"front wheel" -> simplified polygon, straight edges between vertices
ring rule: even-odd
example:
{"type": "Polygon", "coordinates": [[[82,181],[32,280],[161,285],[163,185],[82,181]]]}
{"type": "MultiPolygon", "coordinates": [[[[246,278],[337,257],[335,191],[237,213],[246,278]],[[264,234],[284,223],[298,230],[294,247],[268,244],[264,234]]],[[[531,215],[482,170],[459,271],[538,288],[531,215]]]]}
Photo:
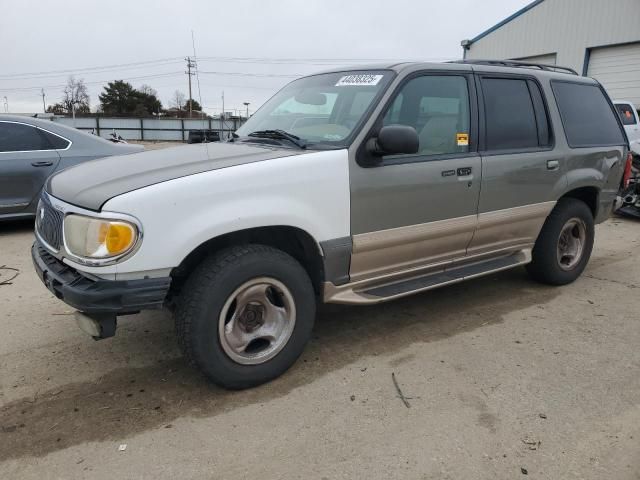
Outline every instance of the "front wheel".
{"type": "Polygon", "coordinates": [[[249,388],[266,382],[284,373],[298,358],[311,335],[315,314],[315,293],[309,277],[303,267],[289,255],[277,249],[260,245],[248,245],[226,249],[206,259],[191,275],[184,286],[175,313],[178,340],[184,352],[214,383],[229,389],[249,388]]]}
{"type": "Polygon", "coordinates": [[[595,233],[593,215],[588,206],[580,200],[571,198],[563,198],[557,204],[546,220],[536,242],[532,254],[532,262],[527,265],[527,271],[535,280],[552,285],[564,285],[572,282],[580,276],[588,263],[593,247],[595,233]]]}

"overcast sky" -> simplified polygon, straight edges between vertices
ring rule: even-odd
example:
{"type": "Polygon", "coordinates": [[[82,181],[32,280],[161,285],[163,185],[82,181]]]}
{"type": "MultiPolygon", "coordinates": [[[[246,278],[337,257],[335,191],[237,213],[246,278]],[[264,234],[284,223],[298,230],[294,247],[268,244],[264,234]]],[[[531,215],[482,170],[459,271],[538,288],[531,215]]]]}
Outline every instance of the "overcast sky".
{"type": "MultiPolygon", "coordinates": [[[[231,0],[224,2],[209,0],[136,0],[99,2],[90,0],[0,0],[0,111],[4,111],[4,95],[7,99],[10,112],[39,112],[43,110],[40,89],[44,88],[47,105],[57,102],[69,73],[88,83],[92,109],[99,103],[98,96],[107,80],[125,79],[137,87],[145,83],[156,89],[164,106],[169,106],[174,91],[188,91],[184,57],[193,55],[191,31],[194,30],[202,101],[205,111],[213,115],[221,110],[223,89],[225,93],[225,110],[244,109],[243,102],[250,102],[250,112],[296,76],[337,66],[379,60],[423,60],[442,61],[461,57],[460,40],[475,36],[527,4],[530,0],[231,0]]],[[[199,100],[197,85],[194,77],[194,99],[199,100]]]]}

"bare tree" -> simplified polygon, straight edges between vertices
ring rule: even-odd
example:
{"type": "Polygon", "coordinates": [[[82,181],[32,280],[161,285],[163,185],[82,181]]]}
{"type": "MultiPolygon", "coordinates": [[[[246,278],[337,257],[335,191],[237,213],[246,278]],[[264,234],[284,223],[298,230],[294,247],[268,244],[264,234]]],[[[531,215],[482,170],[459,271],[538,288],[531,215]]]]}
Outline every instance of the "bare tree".
{"type": "Polygon", "coordinates": [[[137,90],[140,92],[150,96],[154,96],[156,97],[158,96],[158,92],[148,84],[142,84],[137,90]]]}
{"type": "Polygon", "coordinates": [[[78,112],[88,113],[90,110],[90,98],[88,94],[88,91],[83,79],[76,80],[74,76],[70,76],[67,81],[67,84],[64,89],[61,101],[61,105],[67,113],[71,113],[74,109],[78,112]]]}
{"type": "Polygon", "coordinates": [[[174,93],[170,103],[171,103],[172,107],[173,107],[179,110],[182,110],[185,105],[185,94],[177,90],[174,93]]]}

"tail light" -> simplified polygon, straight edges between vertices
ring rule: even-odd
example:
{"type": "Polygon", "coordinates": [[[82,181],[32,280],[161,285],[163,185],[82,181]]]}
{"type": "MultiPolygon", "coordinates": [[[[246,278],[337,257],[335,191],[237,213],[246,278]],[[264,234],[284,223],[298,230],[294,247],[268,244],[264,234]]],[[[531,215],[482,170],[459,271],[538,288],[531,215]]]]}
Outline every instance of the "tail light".
{"type": "Polygon", "coordinates": [[[632,155],[630,152],[627,157],[627,161],[625,167],[622,181],[622,185],[625,190],[629,185],[631,175],[632,171],[632,155]]]}

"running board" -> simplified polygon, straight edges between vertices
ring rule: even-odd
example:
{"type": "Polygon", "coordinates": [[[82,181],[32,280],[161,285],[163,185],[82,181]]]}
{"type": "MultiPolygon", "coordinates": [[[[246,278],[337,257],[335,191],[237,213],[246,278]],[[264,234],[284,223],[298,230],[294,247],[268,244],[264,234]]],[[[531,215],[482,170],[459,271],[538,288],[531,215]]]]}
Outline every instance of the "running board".
{"type": "Polygon", "coordinates": [[[479,261],[460,266],[453,267],[424,275],[412,277],[376,285],[362,285],[361,289],[350,288],[348,284],[338,288],[326,297],[326,301],[332,303],[361,304],[373,304],[387,301],[436,288],[512,268],[529,263],[531,259],[531,251],[527,249],[508,256],[479,261]]]}

